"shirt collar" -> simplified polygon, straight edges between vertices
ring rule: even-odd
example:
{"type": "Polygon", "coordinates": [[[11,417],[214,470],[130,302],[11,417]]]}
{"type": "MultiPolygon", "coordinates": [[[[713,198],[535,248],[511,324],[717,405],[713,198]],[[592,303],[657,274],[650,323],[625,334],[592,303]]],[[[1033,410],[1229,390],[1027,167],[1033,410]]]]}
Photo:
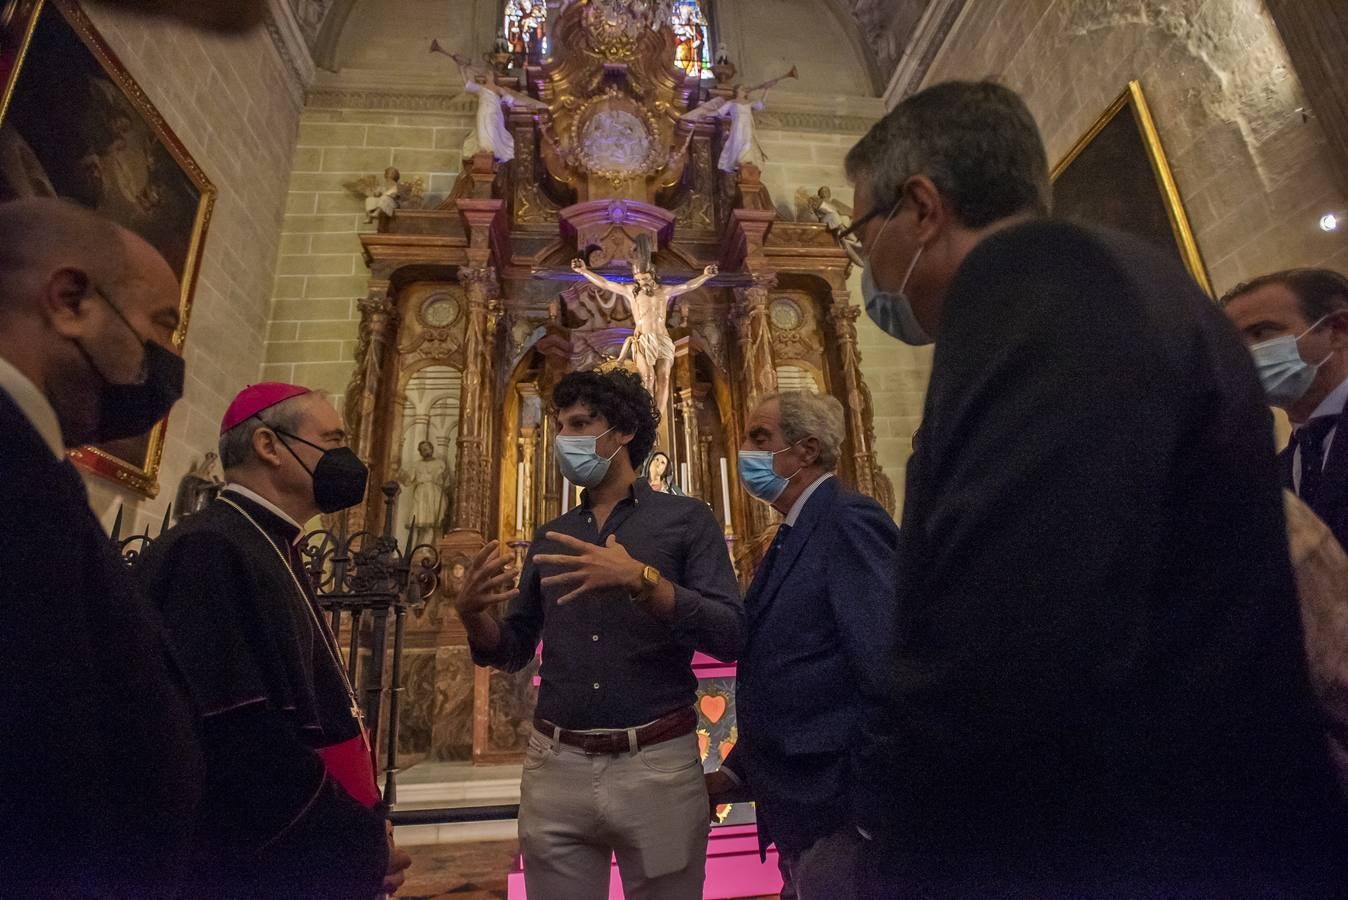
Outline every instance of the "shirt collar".
{"type": "MultiPolygon", "coordinates": [[[[650,486],[648,481],[641,477],[636,477],[629,489],[628,496],[623,500],[630,500],[634,506],[639,506],[642,501],[654,493],[650,486]]],[[[591,507],[590,489],[582,489],[580,506],[576,509],[591,507]]]]}
{"type": "Polygon", "coordinates": [[[1337,417],[1343,412],[1348,401],[1348,379],[1345,379],[1323,399],[1312,414],[1311,419],[1327,416],[1337,417]]]}
{"type": "Polygon", "coordinates": [[[784,521],[787,526],[794,527],[800,515],[809,499],[822,483],[834,475],[830,472],[826,472],[809,485],[797,499],[790,509],[784,521]]]}
{"type": "Polygon", "coordinates": [[[271,502],[254,491],[236,483],[227,483],[223,491],[234,493],[250,501],[275,516],[295,530],[296,534],[292,540],[297,540],[303,534],[303,527],[288,514],[271,502]]]}
{"type": "Polygon", "coordinates": [[[32,381],[4,358],[0,356],[0,389],[10,397],[40,436],[56,458],[60,460],[65,459],[65,448],[58,417],[47,398],[32,381]]]}

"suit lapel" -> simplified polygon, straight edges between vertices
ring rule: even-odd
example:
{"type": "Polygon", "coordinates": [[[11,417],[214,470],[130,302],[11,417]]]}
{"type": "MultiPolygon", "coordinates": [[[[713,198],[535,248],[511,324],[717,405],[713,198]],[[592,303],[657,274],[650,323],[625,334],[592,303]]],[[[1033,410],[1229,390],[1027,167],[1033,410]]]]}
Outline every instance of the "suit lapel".
{"type": "Polygon", "coordinates": [[[1295,493],[1295,484],[1293,471],[1295,456],[1295,443],[1290,441],[1288,445],[1278,455],[1279,471],[1283,487],[1295,493]]]}
{"type": "Polygon", "coordinates": [[[822,517],[822,510],[830,506],[837,489],[836,476],[820,485],[810,497],[782,547],[758,599],[763,606],[770,604],[789,573],[822,517]]]}
{"type": "Polygon", "coordinates": [[[1348,490],[1348,411],[1340,414],[1329,453],[1324,465],[1316,506],[1321,510],[1332,510],[1342,505],[1345,494],[1348,490]]]}

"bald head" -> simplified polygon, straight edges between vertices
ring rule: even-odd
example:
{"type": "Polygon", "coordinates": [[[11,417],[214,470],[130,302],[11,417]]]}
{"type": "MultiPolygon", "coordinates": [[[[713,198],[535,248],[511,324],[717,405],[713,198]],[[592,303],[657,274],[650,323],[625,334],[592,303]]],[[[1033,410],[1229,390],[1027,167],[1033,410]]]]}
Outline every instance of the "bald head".
{"type": "Polygon", "coordinates": [[[130,384],[141,378],[146,340],[170,347],[179,323],[179,287],[172,269],[158,252],[139,236],[75,204],[53,198],[27,198],[0,204],[0,355],[23,373],[46,394],[62,421],[63,431],[78,444],[88,440],[79,436],[97,429],[97,393],[105,383],[130,384]]]}

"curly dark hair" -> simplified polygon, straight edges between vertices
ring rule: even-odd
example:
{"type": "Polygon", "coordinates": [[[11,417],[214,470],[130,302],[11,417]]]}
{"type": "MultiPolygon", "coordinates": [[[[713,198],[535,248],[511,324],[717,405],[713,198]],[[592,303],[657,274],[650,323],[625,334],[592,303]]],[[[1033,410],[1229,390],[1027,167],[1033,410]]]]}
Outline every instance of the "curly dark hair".
{"type": "Polygon", "coordinates": [[[619,432],[635,434],[627,449],[633,469],[639,469],[654,445],[661,416],[649,392],[644,387],[639,376],[626,370],[614,370],[604,373],[589,371],[568,373],[554,387],[552,398],[553,415],[579,402],[601,416],[619,432]]]}

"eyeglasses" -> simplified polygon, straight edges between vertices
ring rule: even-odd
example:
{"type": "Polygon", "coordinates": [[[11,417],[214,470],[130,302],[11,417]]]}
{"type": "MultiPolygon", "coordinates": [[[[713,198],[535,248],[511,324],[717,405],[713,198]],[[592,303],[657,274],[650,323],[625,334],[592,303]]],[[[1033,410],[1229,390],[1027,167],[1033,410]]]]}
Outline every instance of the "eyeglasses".
{"type": "MultiPolygon", "coordinates": [[[[901,197],[897,203],[887,210],[881,206],[877,206],[861,217],[853,221],[852,225],[839,233],[839,240],[845,243],[850,240],[856,240],[860,254],[863,259],[869,257],[869,249],[864,246],[857,235],[872,221],[880,215],[885,214],[885,226],[895,216],[903,201],[901,197]]],[[[885,230],[882,224],[881,233],[885,230]]]]}

